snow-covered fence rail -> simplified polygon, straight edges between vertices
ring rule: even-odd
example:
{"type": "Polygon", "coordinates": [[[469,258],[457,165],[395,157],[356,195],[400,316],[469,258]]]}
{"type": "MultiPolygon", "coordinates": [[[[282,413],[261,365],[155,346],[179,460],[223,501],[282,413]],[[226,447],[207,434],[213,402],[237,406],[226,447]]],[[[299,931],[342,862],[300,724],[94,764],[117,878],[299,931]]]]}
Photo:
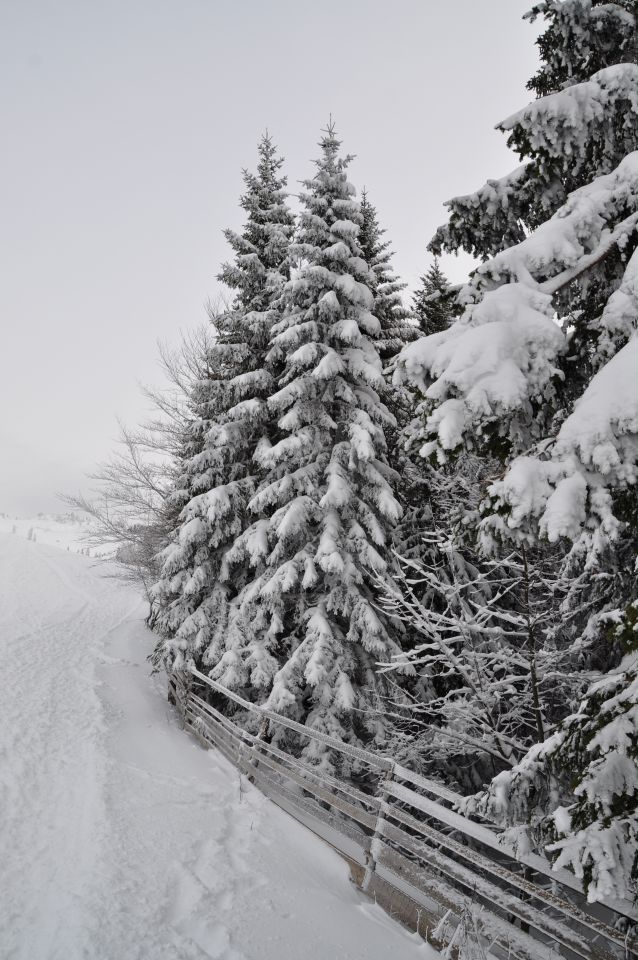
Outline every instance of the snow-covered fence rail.
{"type": "Polygon", "coordinates": [[[440,940],[449,942],[468,917],[496,957],[526,960],[618,960],[638,960],[638,911],[628,902],[588,905],[578,880],[568,871],[554,871],[544,858],[536,854],[517,855],[494,826],[469,819],[455,811],[460,797],[446,788],[386,758],[343,743],[251,703],[197,671],[169,675],[170,693],[185,723],[205,745],[214,746],[273,801],[331,845],[350,862],[353,879],[385,909],[422,932],[436,930],[440,940]],[[337,778],[276,746],[282,730],[293,731],[301,738],[319,742],[331,753],[357,763],[358,780],[337,778]],[[236,714],[229,716],[228,701],[236,714]],[[225,711],[218,709],[224,699],[225,711]]]}

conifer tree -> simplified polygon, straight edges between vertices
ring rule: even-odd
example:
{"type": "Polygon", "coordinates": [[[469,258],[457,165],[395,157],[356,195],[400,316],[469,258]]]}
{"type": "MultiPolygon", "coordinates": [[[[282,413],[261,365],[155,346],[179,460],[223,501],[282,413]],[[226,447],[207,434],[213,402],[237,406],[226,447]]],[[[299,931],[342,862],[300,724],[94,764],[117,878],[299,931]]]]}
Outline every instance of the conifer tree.
{"type": "MultiPolygon", "coordinates": [[[[383,742],[384,728],[369,712],[384,682],[377,675],[376,664],[399,650],[383,614],[375,608],[375,575],[384,575],[389,534],[401,511],[394,494],[395,476],[387,465],[385,431],[395,424],[380,395],[385,387],[377,344],[382,326],[373,314],[375,275],[364,259],[358,238],[364,218],[346,173],[350,158],[339,156],[340,143],[331,125],[322,138],[316,176],[303,184],[298,242],[291,248],[299,263],[280,300],[283,315],[273,327],[270,363],[283,363],[278,389],[268,398],[269,411],[278,418],[279,437],[263,441],[256,454],[266,476],[249,506],[258,518],[232,551],[237,562],[250,562],[257,572],[254,581],[244,590],[238,615],[254,646],[281,664],[267,689],[269,706],[326,733],[349,742],[383,742]]],[[[311,743],[306,755],[329,767],[329,757],[311,743]]]]}
{"type": "MultiPolygon", "coordinates": [[[[507,541],[533,546],[540,537],[565,547],[564,573],[572,586],[564,612],[578,632],[577,652],[587,666],[613,670],[608,680],[596,686],[571,719],[521,764],[547,777],[552,756],[569,813],[554,820],[562,862],[579,863],[592,899],[632,887],[625,858],[615,857],[614,843],[636,844],[637,820],[627,796],[633,796],[635,753],[625,747],[637,731],[634,669],[619,666],[621,638],[630,623],[636,593],[635,568],[638,551],[638,209],[638,9],[634,1],[548,0],[535,6],[529,18],[545,17],[546,29],[539,42],[543,64],[529,85],[539,98],[500,124],[524,164],[510,175],[450,204],[450,220],[434,237],[432,251],[463,249],[484,259],[461,296],[466,311],[450,329],[407,347],[401,358],[402,372],[424,392],[422,435],[424,453],[446,461],[460,449],[500,459],[503,477],[491,485],[482,525],[484,543],[507,541]],[[604,803],[592,803],[591,785],[606,766],[604,803]],[[605,833],[617,811],[616,834],[605,833]]],[[[526,807],[522,776],[503,773],[492,796],[513,796],[504,815],[516,818],[526,807]]],[[[551,819],[556,793],[551,792],[540,816],[551,819]]]]}
{"type": "MultiPolygon", "coordinates": [[[[210,375],[196,384],[193,394],[194,418],[184,444],[181,471],[171,497],[180,515],[171,543],[162,553],[162,576],[155,589],[153,619],[161,638],[157,654],[177,666],[192,660],[199,666],[218,665],[228,641],[231,601],[245,581],[248,572],[230,567],[227,553],[250,520],[246,507],[258,484],[254,452],[271,428],[266,400],[273,387],[273,375],[267,360],[271,327],[278,316],[274,304],[287,277],[288,246],[293,229],[293,217],[286,204],[285,179],[280,173],[282,163],[269,136],[265,135],[258,144],[259,162],[256,174],[244,171],[245,192],[240,202],[247,215],[243,232],[226,231],[225,235],[235,254],[234,262],[223,265],[219,278],[236,294],[228,310],[213,318],[217,338],[209,352],[210,375]]],[[[237,684],[229,664],[227,682],[237,684]]]]}
{"type": "Polygon", "coordinates": [[[375,342],[384,368],[385,381],[382,398],[396,420],[396,425],[386,429],[389,464],[402,477],[396,493],[403,509],[402,518],[393,531],[392,546],[403,552],[406,538],[413,534],[417,517],[421,517],[425,485],[422,469],[414,464],[406,452],[404,432],[411,415],[411,399],[408,391],[392,383],[393,361],[403,347],[417,338],[419,330],[400,296],[407,286],[397,278],[392,267],[390,244],[384,237],[386,230],[380,227],[376,209],[364,189],[361,199],[362,224],[359,239],[363,255],[371,270],[371,288],[374,296],[373,313],[380,323],[381,333],[375,342]]]}
{"type": "Polygon", "coordinates": [[[503,482],[492,487],[497,509],[490,529],[511,530],[536,525],[551,540],[570,538],[590,557],[608,547],[631,517],[632,413],[634,403],[628,372],[632,364],[637,310],[635,249],[637,220],[635,142],[638,129],[638,66],[633,62],[617,62],[619,48],[633,53],[627,35],[634,5],[555,1],[537,5],[534,15],[544,14],[550,25],[540,41],[548,59],[530,85],[545,90],[551,76],[563,77],[561,64],[568,59],[575,82],[544,96],[502,123],[525,162],[526,188],[510,178],[450,203],[451,221],[437,232],[432,248],[477,250],[485,259],[462,294],[466,307],[463,317],[448,330],[406,348],[402,362],[403,371],[425,394],[424,452],[444,459],[461,447],[500,458],[509,467],[503,482]],[[489,235],[498,209],[508,222],[502,233],[513,233],[517,222],[533,233],[497,253],[489,235]],[[582,81],[594,47],[598,63],[607,49],[612,63],[582,81]],[[565,184],[580,186],[565,201],[565,184]],[[526,488],[535,494],[521,502],[526,488]],[[622,390],[621,404],[612,399],[622,390]]]}
{"type": "Polygon", "coordinates": [[[362,225],[358,238],[363,256],[372,271],[371,286],[374,297],[373,311],[381,326],[381,335],[375,342],[384,367],[398,354],[405,344],[416,339],[417,332],[409,311],[404,305],[401,294],[408,286],[397,277],[391,264],[392,254],[389,241],[384,239],[386,230],[380,226],[376,209],[369,199],[366,190],[363,189],[360,203],[362,219],[362,225]]]}
{"type": "Polygon", "coordinates": [[[454,292],[441,268],[437,256],[432,264],[420,279],[420,287],[413,297],[415,317],[419,325],[421,335],[427,336],[447,329],[459,314],[459,310],[455,302],[454,292]]]}

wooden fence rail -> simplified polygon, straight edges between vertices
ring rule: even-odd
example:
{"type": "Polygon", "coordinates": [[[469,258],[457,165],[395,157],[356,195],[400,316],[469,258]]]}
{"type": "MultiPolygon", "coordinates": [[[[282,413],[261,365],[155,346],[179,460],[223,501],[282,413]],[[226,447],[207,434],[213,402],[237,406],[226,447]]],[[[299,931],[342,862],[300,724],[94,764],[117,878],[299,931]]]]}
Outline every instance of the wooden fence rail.
{"type": "Polygon", "coordinates": [[[350,864],[353,880],[390,913],[426,935],[445,917],[448,941],[464,917],[477,917],[482,939],[495,957],[514,960],[638,960],[638,910],[626,901],[589,905],[578,880],[566,870],[553,871],[549,862],[537,854],[518,855],[494,825],[463,816],[455,810],[461,798],[452,791],[384,757],[341,742],[266,709],[255,706],[198,671],[169,674],[170,694],[185,724],[205,745],[215,747],[269,798],[335,848],[350,864]],[[295,732],[300,741],[315,741],[336,758],[346,758],[358,771],[357,783],[331,774],[278,747],[283,730],[295,732]]]}

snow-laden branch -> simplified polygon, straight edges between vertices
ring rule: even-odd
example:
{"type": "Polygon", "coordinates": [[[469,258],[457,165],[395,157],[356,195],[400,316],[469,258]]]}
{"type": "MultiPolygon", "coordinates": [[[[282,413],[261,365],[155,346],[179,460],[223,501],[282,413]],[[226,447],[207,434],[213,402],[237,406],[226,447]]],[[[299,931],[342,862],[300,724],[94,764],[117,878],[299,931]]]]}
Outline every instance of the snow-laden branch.
{"type": "Polygon", "coordinates": [[[576,166],[587,163],[586,146],[591,143],[593,130],[597,139],[613,139],[617,134],[617,114],[629,131],[634,125],[638,109],[638,65],[627,62],[607,67],[595,73],[585,82],[571,85],[556,93],[540,98],[500,122],[497,128],[513,133],[515,142],[524,139],[534,152],[545,151],[551,155],[562,153],[570,158],[576,166]]]}
{"type": "Polygon", "coordinates": [[[552,296],[631,238],[638,224],[638,151],[628,155],[615,170],[573,193],[560,211],[519,244],[500,253],[479,268],[463,295],[469,303],[462,317],[447,330],[407,345],[398,359],[396,378],[400,382],[409,381],[425,395],[428,415],[424,431],[431,437],[422,450],[425,456],[437,450],[443,455],[474,435],[497,432],[522,449],[534,442],[536,431],[535,406],[551,399],[560,356],[566,348],[565,334],[554,321],[552,296]]]}
{"type": "Polygon", "coordinates": [[[420,711],[413,703],[407,723],[431,725],[440,731],[441,739],[427,748],[444,759],[447,750],[458,755],[459,740],[479,746],[505,766],[513,766],[535,739],[543,739],[554,725],[545,718],[558,675],[567,687],[575,683],[568,667],[569,653],[544,640],[552,626],[553,608],[547,597],[559,597],[561,589],[549,570],[529,561],[528,555],[502,557],[479,572],[465,567],[455,545],[443,536],[429,537],[427,561],[397,557],[399,568],[391,584],[379,582],[384,611],[403,623],[416,640],[410,649],[379,666],[386,673],[408,665],[416,669],[424,694],[420,711]]]}

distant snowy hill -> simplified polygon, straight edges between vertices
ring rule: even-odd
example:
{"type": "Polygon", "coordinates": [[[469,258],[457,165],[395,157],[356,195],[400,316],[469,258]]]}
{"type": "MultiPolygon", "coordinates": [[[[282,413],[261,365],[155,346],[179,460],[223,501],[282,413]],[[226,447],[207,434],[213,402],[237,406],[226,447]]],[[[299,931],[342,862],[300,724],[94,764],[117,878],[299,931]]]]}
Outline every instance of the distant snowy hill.
{"type": "Polygon", "coordinates": [[[94,556],[101,556],[106,553],[88,544],[86,539],[90,530],[90,518],[76,511],[63,513],[40,513],[24,516],[0,512],[0,532],[13,534],[19,537],[59,548],[69,552],[94,556]]]}

